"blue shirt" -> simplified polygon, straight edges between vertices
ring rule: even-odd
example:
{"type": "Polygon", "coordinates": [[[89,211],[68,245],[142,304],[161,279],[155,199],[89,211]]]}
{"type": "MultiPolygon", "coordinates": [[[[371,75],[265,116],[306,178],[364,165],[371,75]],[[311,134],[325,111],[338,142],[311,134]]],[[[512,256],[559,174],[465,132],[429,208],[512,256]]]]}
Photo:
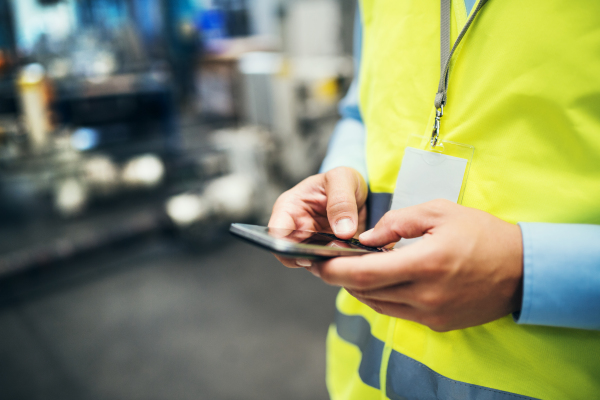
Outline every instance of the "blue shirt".
{"type": "MultiPolygon", "coordinates": [[[[564,224],[522,222],[518,224],[522,231],[524,259],[523,298],[520,312],[513,314],[517,323],[600,330],[600,225],[564,224]]],[[[346,96],[340,103],[340,112],[342,116],[333,133],[326,156],[321,167],[321,173],[340,166],[345,166],[354,168],[367,178],[365,147],[365,130],[358,104],[358,65],[361,55],[360,47],[362,30],[359,15],[355,22],[354,52],[355,58],[355,78],[346,96]]],[[[476,0],[465,0],[466,9],[470,12],[476,0]]]]}

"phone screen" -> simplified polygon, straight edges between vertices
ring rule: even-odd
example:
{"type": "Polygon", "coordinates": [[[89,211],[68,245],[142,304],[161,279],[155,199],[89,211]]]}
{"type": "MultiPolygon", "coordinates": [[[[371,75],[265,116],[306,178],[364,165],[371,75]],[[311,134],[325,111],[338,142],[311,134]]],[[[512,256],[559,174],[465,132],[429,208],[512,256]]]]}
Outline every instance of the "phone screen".
{"type": "Polygon", "coordinates": [[[304,244],[322,246],[334,248],[346,248],[359,249],[363,250],[366,246],[362,245],[355,239],[345,240],[337,238],[332,234],[296,230],[292,230],[273,228],[267,228],[267,232],[271,237],[299,244],[304,244]]]}
{"type": "Polygon", "coordinates": [[[375,252],[385,252],[388,250],[370,247],[363,245],[356,239],[343,240],[330,233],[315,232],[275,228],[270,228],[262,226],[235,223],[231,225],[230,230],[233,234],[254,244],[265,248],[273,252],[280,254],[297,257],[306,257],[310,256],[319,257],[355,256],[375,252]]]}

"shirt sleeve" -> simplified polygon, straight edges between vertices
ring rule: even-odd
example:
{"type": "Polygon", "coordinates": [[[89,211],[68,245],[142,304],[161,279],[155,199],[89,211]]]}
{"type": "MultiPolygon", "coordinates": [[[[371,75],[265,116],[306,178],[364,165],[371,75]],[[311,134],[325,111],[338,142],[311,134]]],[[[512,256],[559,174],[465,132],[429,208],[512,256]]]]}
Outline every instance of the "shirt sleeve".
{"type": "Polygon", "coordinates": [[[359,107],[358,83],[359,67],[361,54],[361,42],[362,30],[359,10],[357,6],[354,29],[354,48],[355,70],[354,79],[346,95],[340,103],[339,110],[342,118],[336,126],[329,143],[327,154],[321,166],[320,172],[326,172],[337,167],[344,166],[356,169],[367,181],[367,171],[365,149],[365,143],[366,135],[359,107]]]}
{"type": "Polygon", "coordinates": [[[524,260],[524,275],[522,309],[515,317],[517,323],[561,327],[600,330],[600,225],[533,223],[519,223],[523,238],[524,260]]]}

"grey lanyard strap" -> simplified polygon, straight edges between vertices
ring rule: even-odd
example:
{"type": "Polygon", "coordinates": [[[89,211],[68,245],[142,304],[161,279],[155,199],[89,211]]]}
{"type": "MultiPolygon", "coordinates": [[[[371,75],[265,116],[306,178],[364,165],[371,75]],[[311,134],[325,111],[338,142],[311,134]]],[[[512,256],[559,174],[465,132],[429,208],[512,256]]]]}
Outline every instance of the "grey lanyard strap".
{"type": "Polygon", "coordinates": [[[439,140],[440,120],[443,115],[443,109],[446,102],[450,64],[452,56],[474,20],[476,16],[484,5],[489,1],[487,0],[480,0],[467,22],[458,36],[451,50],[450,50],[450,28],[451,6],[451,0],[441,0],[440,46],[441,48],[441,54],[440,61],[441,65],[440,72],[440,80],[437,92],[435,98],[436,115],[430,143],[432,147],[436,146],[439,140]]]}

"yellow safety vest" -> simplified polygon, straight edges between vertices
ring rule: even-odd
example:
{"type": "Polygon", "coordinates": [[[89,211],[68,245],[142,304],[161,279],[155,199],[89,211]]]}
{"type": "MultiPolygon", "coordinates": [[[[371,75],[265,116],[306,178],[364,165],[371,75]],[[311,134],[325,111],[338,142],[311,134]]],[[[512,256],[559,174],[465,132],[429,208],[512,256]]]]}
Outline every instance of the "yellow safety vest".
{"type": "MultiPolygon", "coordinates": [[[[507,221],[600,224],[600,0],[490,0],[475,20],[454,56],[449,81],[448,101],[442,121],[442,139],[474,145],[475,152],[462,204],[483,210],[507,221]]],[[[516,324],[511,316],[480,326],[439,334],[422,325],[377,314],[342,290],[337,298],[337,317],[328,334],[328,388],[333,399],[517,399],[522,398],[563,399],[600,399],[600,332],[516,324]]],[[[439,78],[440,0],[362,0],[363,37],[360,82],[360,106],[367,133],[367,163],[371,192],[392,193],[409,134],[431,135],[434,113],[434,99],[439,78]]],[[[468,17],[463,1],[452,1],[452,43],[468,17]]]]}

